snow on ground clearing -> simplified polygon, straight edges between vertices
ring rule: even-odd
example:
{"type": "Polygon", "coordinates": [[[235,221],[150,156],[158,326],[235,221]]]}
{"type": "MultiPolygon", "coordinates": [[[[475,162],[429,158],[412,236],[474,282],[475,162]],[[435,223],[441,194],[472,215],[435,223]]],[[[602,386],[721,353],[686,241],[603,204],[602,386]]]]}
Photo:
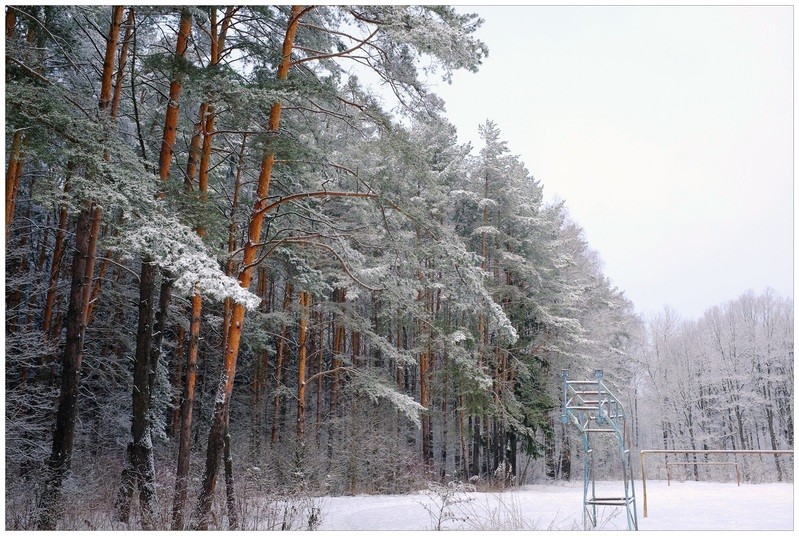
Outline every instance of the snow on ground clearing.
{"type": "MultiPolygon", "coordinates": [[[[320,530],[402,530],[419,531],[439,528],[447,530],[582,530],[582,482],[572,482],[563,484],[529,485],[517,490],[500,493],[459,493],[446,497],[445,493],[421,492],[413,495],[333,497],[322,498],[323,515],[320,530]]],[[[639,530],[793,530],[793,483],[748,484],[697,482],[668,482],[647,480],[648,517],[643,518],[643,489],[640,481],[635,481],[639,530]]],[[[618,507],[600,507],[598,528],[606,530],[626,530],[625,509],[618,507]]],[[[597,486],[597,496],[623,496],[622,482],[599,482],[597,486]]]]}

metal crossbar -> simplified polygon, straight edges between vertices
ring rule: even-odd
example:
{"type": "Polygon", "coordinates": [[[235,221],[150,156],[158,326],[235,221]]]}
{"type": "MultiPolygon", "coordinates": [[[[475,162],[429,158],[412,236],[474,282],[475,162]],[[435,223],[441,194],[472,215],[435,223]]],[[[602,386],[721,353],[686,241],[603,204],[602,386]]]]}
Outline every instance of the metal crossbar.
{"type": "Polygon", "coordinates": [[[740,475],[739,464],[736,462],[703,462],[699,461],[679,462],[674,462],[666,461],[665,463],[667,478],[667,485],[670,486],[671,480],[670,467],[675,465],[686,466],[732,466],[735,468],[737,485],[740,486],[740,475]]]}
{"type": "Polygon", "coordinates": [[[646,449],[640,451],[641,465],[641,476],[643,488],[643,516],[648,517],[646,474],[646,467],[645,460],[648,455],[656,454],[690,454],[713,455],[731,455],[735,456],[744,455],[770,455],[774,456],[781,455],[793,455],[794,450],[720,450],[714,449],[708,450],[686,449],[646,449]]]}
{"type": "Polygon", "coordinates": [[[563,388],[563,413],[561,419],[564,424],[570,422],[578,428],[583,435],[584,457],[584,524],[586,528],[595,528],[597,524],[597,506],[622,506],[626,508],[628,530],[637,530],[638,526],[635,499],[634,483],[630,456],[628,431],[626,425],[624,408],[618,399],[603,382],[603,374],[601,370],[596,370],[594,380],[569,380],[568,371],[562,370],[563,388]],[[602,433],[612,434],[618,442],[622,463],[622,473],[624,485],[624,497],[597,497],[595,481],[593,477],[594,457],[595,453],[591,445],[590,437],[602,433]]]}

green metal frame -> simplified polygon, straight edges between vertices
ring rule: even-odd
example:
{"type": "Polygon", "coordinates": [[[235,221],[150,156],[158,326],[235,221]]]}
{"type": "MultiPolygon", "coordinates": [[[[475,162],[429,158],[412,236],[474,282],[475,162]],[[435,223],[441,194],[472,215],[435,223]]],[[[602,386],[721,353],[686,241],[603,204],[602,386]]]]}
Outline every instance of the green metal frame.
{"type": "Polygon", "coordinates": [[[583,518],[585,528],[595,528],[597,524],[597,506],[625,506],[628,530],[638,530],[634,484],[626,418],[623,406],[618,399],[603,382],[603,370],[596,370],[594,380],[569,380],[568,370],[562,370],[563,390],[563,413],[561,419],[564,424],[571,422],[579,429],[583,436],[584,458],[584,501],[583,518]],[[618,442],[621,459],[624,487],[624,495],[620,497],[597,497],[594,476],[594,453],[590,438],[594,434],[612,434],[618,442]]]}

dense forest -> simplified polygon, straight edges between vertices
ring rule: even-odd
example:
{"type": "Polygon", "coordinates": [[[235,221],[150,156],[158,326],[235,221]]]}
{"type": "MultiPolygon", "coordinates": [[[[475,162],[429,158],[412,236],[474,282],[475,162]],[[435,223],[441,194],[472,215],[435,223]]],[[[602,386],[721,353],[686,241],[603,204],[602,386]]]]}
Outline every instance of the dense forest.
{"type": "MultiPolygon", "coordinates": [[[[543,186],[508,148],[497,125],[480,117],[481,147],[459,144],[441,101],[430,89],[431,80],[448,80],[455,69],[477,70],[489,48],[474,36],[481,20],[448,6],[232,6],[228,7],[12,6],[6,7],[6,378],[6,529],[223,529],[250,528],[254,497],[275,499],[256,515],[271,519],[275,528],[314,528],[314,495],[407,492],[435,480],[503,487],[538,479],[570,479],[581,448],[560,421],[561,369],[580,377],[602,368],[633,410],[635,448],[793,448],[793,300],[749,293],[688,323],[670,311],[646,320],[612,284],[563,202],[544,202],[543,186]]],[[[791,468],[773,459],[780,479],[792,477],[791,468]]]]}

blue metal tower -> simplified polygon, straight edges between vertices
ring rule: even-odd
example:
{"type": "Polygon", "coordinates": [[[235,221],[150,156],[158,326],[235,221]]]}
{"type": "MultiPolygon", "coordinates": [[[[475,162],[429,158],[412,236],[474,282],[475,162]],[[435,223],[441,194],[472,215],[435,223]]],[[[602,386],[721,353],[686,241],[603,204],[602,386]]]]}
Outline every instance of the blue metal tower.
{"type": "Polygon", "coordinates": [[[597,506],[622,506],[626,508],[627,526],[628,530],[634,530],[638,528],[628,431],[624,409],[618,399],[603,382],[603,374],[601,370],[596,370],[594,380],[569,380],[568,371],[562,370],[563,388],[563,413],[561,419],[563,423],[572,422],[582,433],[584,450],[584,524],[586,528],[595,528],[597,524],[597,506]],[[597,497],[594,476],[594,450],[591,444],[591,437],[595,434],[611,434],[617,440],[621,461],[621,467],[623,475],[624,495],[611,497],[597,497]]]}

